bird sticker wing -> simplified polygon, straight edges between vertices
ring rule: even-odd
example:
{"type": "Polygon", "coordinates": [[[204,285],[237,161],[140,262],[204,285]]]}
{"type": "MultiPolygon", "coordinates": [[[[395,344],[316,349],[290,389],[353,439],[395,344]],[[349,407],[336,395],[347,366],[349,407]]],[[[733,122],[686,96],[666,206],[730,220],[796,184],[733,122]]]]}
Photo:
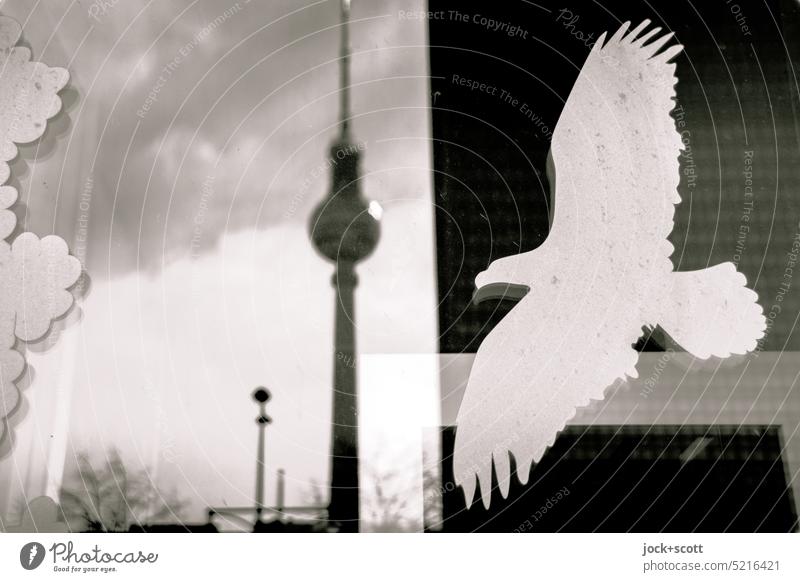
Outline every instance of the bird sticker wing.
{"type": "Polygon", "coordinates": [[[627,22],[609,39],[603,34],[593,47],[570,94],[554,131],[552,150],[556,171],[556,199],[551,238],[559,244],[567,244],[577,236],[597,240],[623,239],[633,241],[639,248],[630,251],[649,258],[659,257],[663,268],[673,250],[667,239],[673,227],[674,205],[678,203],[679,164],[682,142],[671,113],[675,105],[676,65],[670,62],[684,47],[676,44],[665,48],[673,34],[658,35],[661,29],[655,28],[642,34],[650,22],[646,20],[631,31],[627,22]],[[594,219],[598,214],[603,218],[599,226],[594,219]],[[657,248],[640,245],[651,241],[657,248]]]}

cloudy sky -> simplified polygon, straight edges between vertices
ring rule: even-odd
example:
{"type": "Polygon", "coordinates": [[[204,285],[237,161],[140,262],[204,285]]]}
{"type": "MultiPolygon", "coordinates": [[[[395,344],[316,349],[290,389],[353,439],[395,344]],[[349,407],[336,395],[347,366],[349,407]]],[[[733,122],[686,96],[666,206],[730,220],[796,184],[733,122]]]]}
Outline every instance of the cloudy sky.
{"type": "MultiPolygon", "coordinates": [[[[79,317],[73,316],[53,347],[35,349],[28,357],[34,371],[16,427],[17,446],[0,461],[0,474],[15,485],[13,495],[50,491],[77,451],[119,448],[132,465],[145,465],[162,488],[177,487],[191,504],[190,518],[202,519],[204,506],[252,504],[256,409],[248,397],[255,385],[269,385],[273,394],[267,452],[270,484],[277,466],[286,469],[288,503],[306,503],[315,482],[325,485],[328,469],[333,310],[332,267],[316,255],[307,238],[307,220],[329,185],[328,149],[335,136],[338,98],[338,1],[177,0],[173,1],[4,0],[0,12],[19,21],[35,59],[70,70],[71,83],[63,93],[64,109],[39,142],[24,147],[12,166],[12,181],[21,191],[17,212],[26,231],[63,236],[92,277],[79,317]]],[[[357,304],[361,386],[365,454],[377,472],[419,463],[406,449],[419,449],[419,427],[438,424],[436,297],[425,23],[398,19],[398,10],[420,9],[423,0],[353,2],[353,134],[364,146],[362,192],[383,207],[381,241],[376,253],[361,266],[357,304]]]]}

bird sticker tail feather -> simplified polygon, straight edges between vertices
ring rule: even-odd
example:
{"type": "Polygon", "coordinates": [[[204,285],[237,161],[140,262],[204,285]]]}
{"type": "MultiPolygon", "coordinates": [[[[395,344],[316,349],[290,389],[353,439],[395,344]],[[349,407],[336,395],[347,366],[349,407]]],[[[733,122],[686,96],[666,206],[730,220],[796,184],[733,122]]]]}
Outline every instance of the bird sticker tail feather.
{"type": "Polygon", "coordinates": [[[731,262],[727,262],[710,268],[688,272],[675,272],[671,274],[671,285],[667,299],[662,302],[662,310],[659,325],[680,346],[698,358],[706,359],[711,356],[726,357],[732,354],[744,354],[754,350],[766,330],[766,321],[756,293],[746,287],[746,279],[731,262]]]}

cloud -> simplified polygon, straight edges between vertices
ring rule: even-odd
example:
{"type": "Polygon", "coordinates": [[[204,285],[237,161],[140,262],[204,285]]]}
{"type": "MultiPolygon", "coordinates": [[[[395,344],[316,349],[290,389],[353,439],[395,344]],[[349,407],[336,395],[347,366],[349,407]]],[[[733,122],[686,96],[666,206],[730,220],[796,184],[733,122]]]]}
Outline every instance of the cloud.
{"type": "MultiPolygon", "coordinates": [[[[59,147],[50,158],[39,161],[26,186],[35,192],[58,185],[58,196],[47,201],[24,198],[31,210],[30,229],[50,228],[57,215],[57,233],[70,240],[76,227],[72,217],[87,174],[93,174],[94,188],[87,260],[89,268],[122,274],[135,269],[157,270],[190,252],[199,205],[206,204],[200,253],[210,253],[227,233],[255,228],[263,230],[283,222],[303,223],[330,186],[330,171],[321,171],[338,128],[338,2],[326,2],[303,9],[290,0],[243,3],[190,50],[184,50],[232,4],[201,0],[195,2],[153,3],[145,7],[120,1],[99,15],[99,24],[80,10],[68,10],[69,2],[56,2],[47,22],[39,22],[40,10],[33,11],[26,35],[32,42],[46,43],[58,24],[57,44],[64,46],[58,62],[68,62],[80,102],[69,112],[73,122],[68,147],[59,147]],[[142,118],[136,115],[158,84],[157,99],[142,118]],[[203,183],[213,175],[213,200],[203,200],[203,183]]],[[[425,138],[428,134],[428,86],[424,23],[397,22],[397,2],[384,1],[354,5],[352,30],[353,132],[365,145],[362,163],[365,196],[380,201],[422,196],[430,190],[430,172],[406,171],[401,180],[385,171],[400,165],[427,169],[431,150],[407,137],[425,138]]],[[[3,6],[21,16],[33,10],[18,0],[11,0],[3,6]]]]}

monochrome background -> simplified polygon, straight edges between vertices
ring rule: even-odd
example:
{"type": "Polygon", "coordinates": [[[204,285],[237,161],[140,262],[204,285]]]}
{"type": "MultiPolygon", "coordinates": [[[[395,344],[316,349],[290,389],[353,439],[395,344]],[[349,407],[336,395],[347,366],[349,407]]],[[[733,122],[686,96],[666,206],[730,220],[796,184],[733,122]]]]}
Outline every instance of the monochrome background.
{"type": "MultiPolygon", "coordinates": [[[[361,430],[363,530],[413,531],[659,529],[795,530],[800,458],[797,325],[800,286],[786,267],[800,231],[799,8],[793,0],[685,2],[455,2],[451,0],[357,0],[352,3],[352,133],[362,149],[362,191],[382,225],[377,251],[360,265],[356,307],[361,430]],[[449,475],[455,417],[476,348],[514,302],[471,303],[474,276],[496,258],[536,248],[547,236],[550,190],[544,167],[553,129],[592,42],[601,32],[646,18],[673,32],[686,51],[677,59],[684,154],[672,260],[681,271],[734,260],[758,293],[771,327],[756,356],[694,362],[658,330],[642,335],[638,382],[612,388],[606,405],[582,411],[543,464],[551,477],[493,506],[495,513],[468,512],[449,475]],[[658,486],[695,459],[690,479],[677,478],[658,516],[668,516],[695,494],[722,501],[723,509],[705,523],[642,519],[658,500],[658,486]],[[714,486],[742,475],[746,495],[714,498],[714,486]],[[557,493],[560,510],[548,523],[530,520],[557,493]],[[586,467],[612,449],[619,451],[589,480],[586,467]],[[603,485],[622,493],[603,500],[589,492],[603,485]],[[515,106],[485,88],[498,87],[519,99],[515,106]],[[630,507],[630,491],[650,501],[630,507]]],[[[249,395],[260,384],[272,390],[267,433],[267,502],[276,504],[278,469],[285,471],[285,503],[298,506],[325,503],[329,474],[334,297],[331,266],[315,252],[308,236],[309,214],[330,189],[330,147],[338,132],[339,1],[175,0],[4,0],[0,12],[19,21],[35,59],[71,71],[63,108],[40,141],[20,148],[11,177],[20,192],[19,229],[63,236],[90,276],[76,308],[44,344],[29,349],[23,408],[12,419],[14,439],[0,445],[0,519],[15,524],[26,499],[86,488],[79,476],[85,455],[97,469],[117,460],[144,482],[142,507],[134,522],[203,523],[208,507],[253,505],[257,410],[249,395]]]]}

